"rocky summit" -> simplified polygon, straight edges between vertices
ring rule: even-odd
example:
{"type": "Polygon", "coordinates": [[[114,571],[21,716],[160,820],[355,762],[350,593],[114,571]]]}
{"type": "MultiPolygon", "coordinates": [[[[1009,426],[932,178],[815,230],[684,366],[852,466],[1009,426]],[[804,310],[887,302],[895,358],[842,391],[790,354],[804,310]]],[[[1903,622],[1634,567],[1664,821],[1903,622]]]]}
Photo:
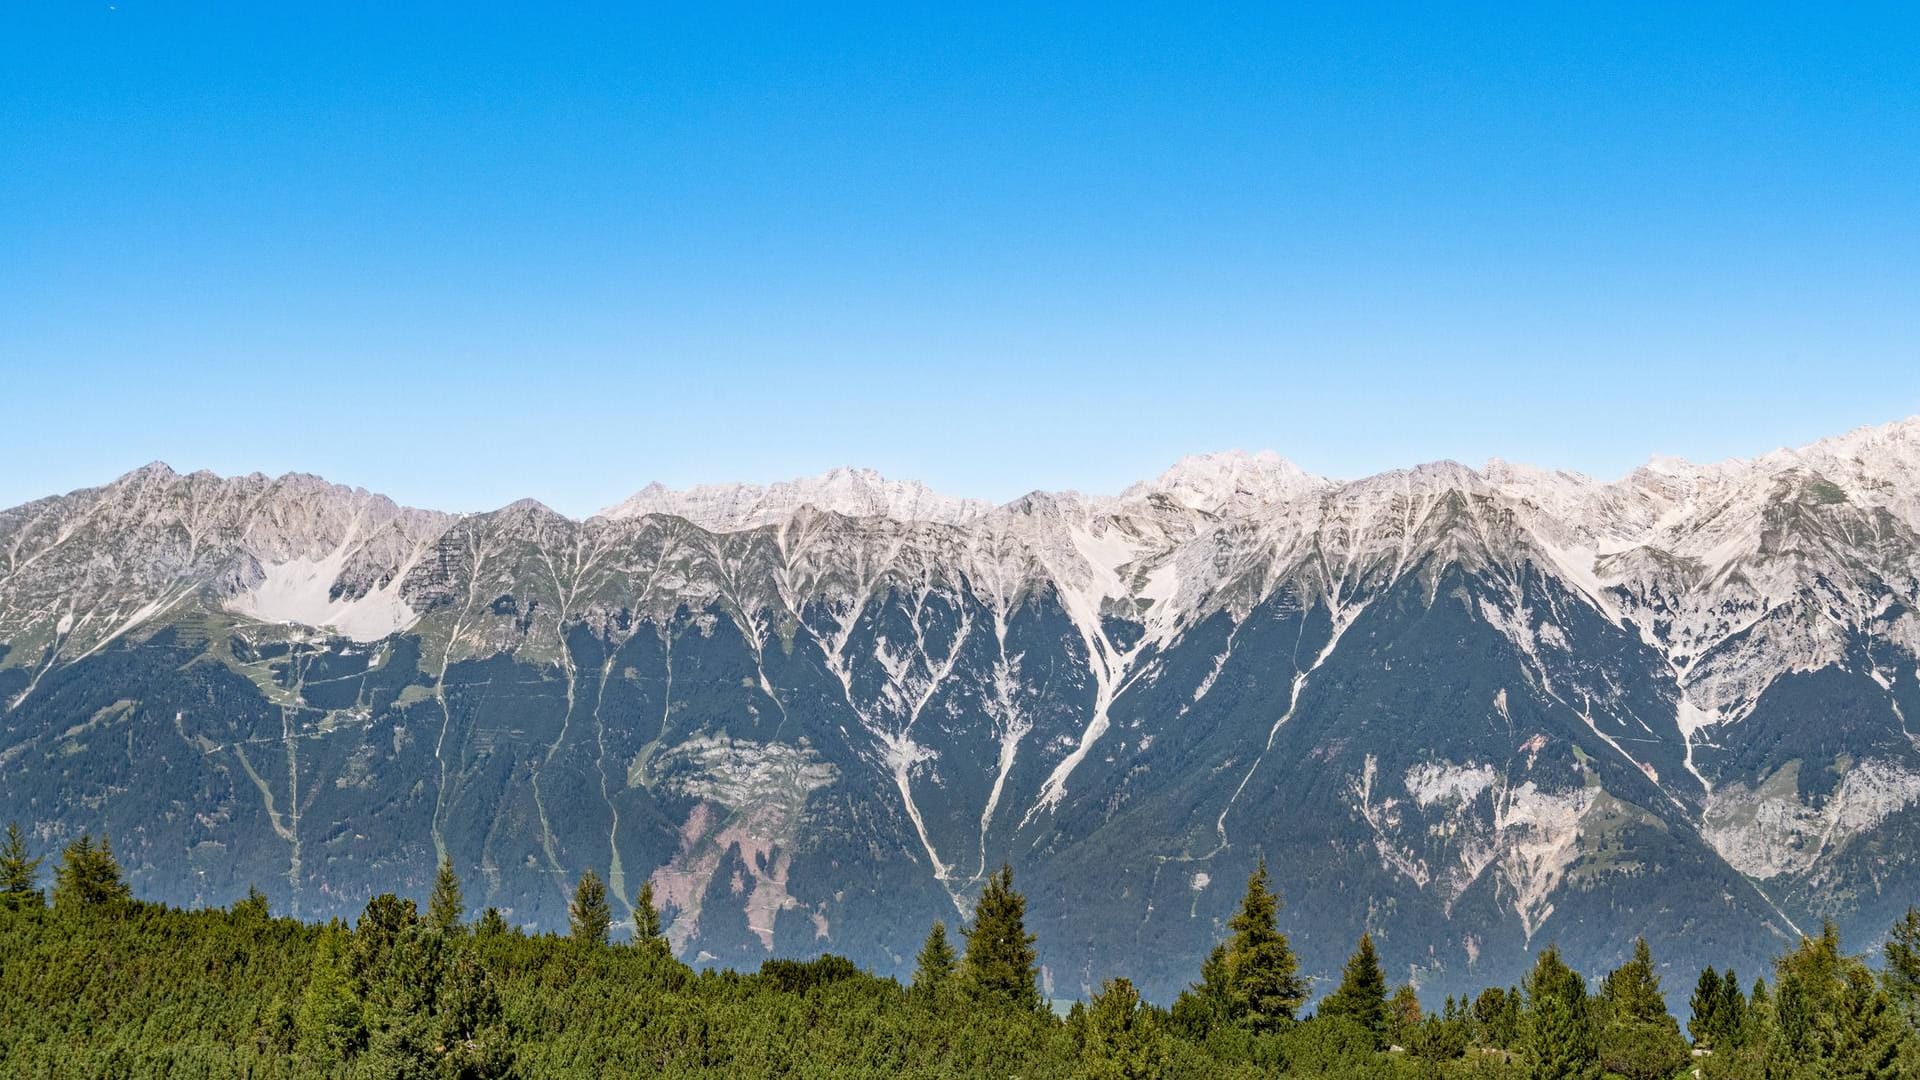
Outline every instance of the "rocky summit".
{"type": "Polygon", "coordinates": [[[1660,458],[1614,482],[1494,461],[1477,470],[1447,461],[1345,482],[1314,476],[1269,453],[1195,456],[1112,497],[1038,492],[997,507],[853,469],[766,487],[650,488],[584,522],[527,501],[472,516],[418,510],[306,475],[225,477],[148,465],[107,484],[0,512],[0,808],[44,845],[104,829],[140,895],[181,904],[227,904],[257,884],[291,914],[348,917],[397,881],[424,896],[443,854],[468,884],[468,897],[536,930],[563,928],[573,881],[594,868],[622,907],[650,879],[683,959],[732,967],[832,950],[883,972],[904,973],[930,922],[964,920],[989,873],[1010,862],[1027,891],[1048,993],[1078,998],[1122,970],[1160,1001],[1194,979],[1258,858],[1267,859],[1306,970],[1325,980],[1369,929],[1391,974],[1436,995],[1516,980],[1549,941],[1589,973],[1617,965],[1644,934],[1680,986],[1706,961],[1756,973],[1800,931],[1831,917],[1858,939],[1873,939],[1920,891],[1920,418],[1749,459],[1701,465],[1660,458]]]}

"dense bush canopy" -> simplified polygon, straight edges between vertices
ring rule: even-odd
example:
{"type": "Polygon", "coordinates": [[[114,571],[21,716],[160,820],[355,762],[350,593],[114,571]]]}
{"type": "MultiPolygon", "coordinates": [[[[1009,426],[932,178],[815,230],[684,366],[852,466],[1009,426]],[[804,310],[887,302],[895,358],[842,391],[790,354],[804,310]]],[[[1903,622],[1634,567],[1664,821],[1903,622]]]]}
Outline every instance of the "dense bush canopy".
{"type": "Polygon", "coordinates": [[[768,961],[757,974],[693,970],[670,955],[648,890],[635,900],[642,934],[610,943],[600,920],[604,883],[582,881],[573,934],[526,936],[490,910],[469,922],[450,869],[443,868],[425,912],[391,893],[372,898],[355,926],[274,918],[258,892],[227,910],[175,910],[129,897],[108,844],[84,837],[62,852],[49,905],[36,858],[14,832],[0,855],[0,1060],[8,1077],[585,1077],[641,1075],[735,1077],[1510,1077],[1519,1080],[1726,1078],[1919,1078],[1920,915],[1911,914],[1890,934],[1880,972],[1845,952],[1831,926],[1779,960],[1772,978],[1744,990],[1731,972],[1703,972],[1683,1037],[1644,943],[1596,988],[1546,946],[1522,989],[1494,988],[1425,1013],[1406,987],[1390,991],[1370,938],[1361,939],[1338,989],[1310,1016],[1263,866],[1254,872],[1231,934],[1170,1011],[1148,1004],[1119,972],[1063,1017],[1036,1006],[1032,950],[1010,871],[1002,869],[957,955],[940,925],[931,932],[912,988],[866,974],[841,957],[768,961]]]}

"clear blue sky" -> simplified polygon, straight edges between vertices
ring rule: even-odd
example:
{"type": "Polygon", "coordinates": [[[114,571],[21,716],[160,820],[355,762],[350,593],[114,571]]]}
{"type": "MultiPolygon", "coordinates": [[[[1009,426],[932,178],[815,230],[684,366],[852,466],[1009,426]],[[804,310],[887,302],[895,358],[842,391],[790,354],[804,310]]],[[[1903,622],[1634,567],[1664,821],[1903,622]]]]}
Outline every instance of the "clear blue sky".
{"type": "Polygon", "coordinates": [[[793,6],[621,12],[620,7],[20,1],[0,12],[0,506],[104,480],[150,459],[225,472],[307,470],[443,509],[486,509],[529,494],[575,514],[615,501],[647,481],[773,480],[851,462],[992,499],[1046,486],[1110,491],[1194,450],[1272,447],[1314,471],[1350,476],[1429,459],[1501,456],[1616,475],[1655,451],[1704,459],[1758,451],[1920,411],[1920,16],[1896,6],[1511,5],[1223,11],[1102,5],[1064,13],[793,6]]]}

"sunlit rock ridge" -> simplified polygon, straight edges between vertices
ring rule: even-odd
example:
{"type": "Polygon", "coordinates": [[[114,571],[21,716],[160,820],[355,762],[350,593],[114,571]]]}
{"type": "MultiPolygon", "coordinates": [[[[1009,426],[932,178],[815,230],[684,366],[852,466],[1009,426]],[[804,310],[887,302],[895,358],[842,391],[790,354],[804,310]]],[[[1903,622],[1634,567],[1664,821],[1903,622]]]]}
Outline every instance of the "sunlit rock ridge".
{"type": "Polygon", "coordinates": [[[651,487],[583,522],[526,500],[486,514],[439,514],[304,475],[225,477],[148,465],[107,484],[0,512],[0,809],[48,847],[87,829],[108,831],[142,896],[221,905],[259,884],[280,909],[309,917],[353,914],[374,890],[426,891],[438,856],[452,857],[470,898],[537,930],[563,927],[571,882],[591,867],[627,899],[651,878],[684,958],[733,966],[833,950],[885,972],[903,972],[930,922],[963,920],[987,872],[1009,861],[1030,901],[1050,994],[1067,998],[1123,973],[1163,1000],[1195,976],[1257,858],[1267,858],[1287,903],[1282,919],[1312,973],[1330,976],[1362,930],[1372,930],[1392,971],[1434,994],[1511,981],[1549,940],[1589,971],[1616,963],[1644,933],[1680,979],[1709,959],[1753,972],[1799,928],[1827,917],[1871,936],[1920,891],[1920,418],[1752,458],[1700,465],[1660,457],[1616,481],[1493,461],[1478,470],[1445,461],[1346,482],[1311,475],[1272,453],[1203,454],[1112,496],[1037,492],[1000,506],[851,468],[771,486],[651,487]]]}

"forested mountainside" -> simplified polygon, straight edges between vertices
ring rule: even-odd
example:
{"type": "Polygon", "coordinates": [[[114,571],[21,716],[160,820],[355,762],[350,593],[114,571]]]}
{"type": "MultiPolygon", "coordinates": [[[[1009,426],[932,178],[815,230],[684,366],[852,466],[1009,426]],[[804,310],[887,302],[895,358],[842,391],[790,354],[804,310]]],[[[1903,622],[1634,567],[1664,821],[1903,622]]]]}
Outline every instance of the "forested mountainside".
{"type": "Polygon", "coordinates": [[[993,867],[1009,863],[1025,883],[1046,994],[1085,998],[1121,968],[1151,1001],[1171,1002],[1227,927],[1243,876],[1264,856],[1287,902],[1279,917],[1309,976],[1330,986],[1357,937],[1369,933],[1394,980],[1416,983],[1427,1001],[1521,980],[1549,941],[1588,974],[1623,964],[1643,936],[1670,978],[1716,963],[1751,972],[1830,918],[1853,939],[1879,934],[1920,892],[1920,753],[1906,717],[1920,715],[1920,419],[1749,459],[1702,466],[1662,459],[1613,482],[1492,462],[1480,471],[1445,462],[1343,483],[1309,475],[1272,455],[1201,456],[1111,498],[1042,492],[996,507],[849,470],[774,487],[654,488],[582,522],[527,501],[478,515],[431,513],[306,476],[225,478],[149,465],[108,484],[0,512],[0,810],[48,847],[104,830],[141,895],[173,905],[227,905],[258,884],[298,918],[353,917],[379,892],[422,898],[446,858],[477,901],[533,933],[564,927],[572,885],[588,869],[608,881],[619,933],[641,883],[654,885],[672,953],[693,965],[744,968],[831,951],[884,975],[905,976],[928,923],[969,918],[993,867]]]}
{"type": "Polygon", "coordinates": [[[927,933],[908,984],[864,973],[843,957],[764,961],[757,974],[693,969],[673,958],[650,882],[630,899],[634,928],[624,943],[610,940],[615,903],[591,869],[574,886],[565,934],[526,935],[492,907],[470,921],[459,876],[443,861],[424,907],[385,892],[370,900],[353,925],[273,918],[270,900],[256,890],[227,910],[184,911],[133,899],[108,841],[84,834],[60,852],[49,905],[38,855],[13,826],[0,851],[0,1069],[18,1077],[430,1077],[769,1076],[1060,1077],[1138,1080],[1184,1077],[1507,1078],[1514,1080],[1648,1080],[1920,1076],[1920,909],[1909,908],[1879,949],[1880,972],[1845,951],[1832,924],[1796,945],[1748,985],[1734,970],[1703,969],[1688,1000],[1684,1035],[1644,939],[1628,960],[1590,985],[1551,945],[1542,948],[1519,986],[1488,988],[1424,1011],[1411,985],[1391,988],[1371,935],[1361,935],[1332,990],[1313,1004],[1263,863],[1251,875],[1223,935],[1169,1009],[1146,1004],[1128,978],[1116,973],[1063,1013],[1044,1002],[1025,900],[1005,866],[987,877],[971,920],[950,937],[940,922],[927,933]]]}

